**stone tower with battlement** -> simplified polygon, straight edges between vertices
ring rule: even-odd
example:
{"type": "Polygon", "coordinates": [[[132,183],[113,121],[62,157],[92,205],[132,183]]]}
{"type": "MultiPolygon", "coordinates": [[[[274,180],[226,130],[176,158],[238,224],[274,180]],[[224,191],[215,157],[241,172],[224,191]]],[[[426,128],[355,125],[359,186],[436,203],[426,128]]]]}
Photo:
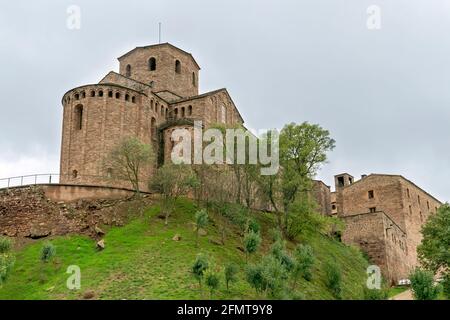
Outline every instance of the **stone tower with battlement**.
{"type": "MultiPolygon", "coordinates": [[[[202,120],[204,128],[216,123],[230,125],[243,124],[243,119],[226,89],[221,89],[199,95],[199,66],[191,54],[170,44],[166,43],[135,48],[119,58],[120,66],[120,73],[111,71],[99,83],[86,85],[72,89],[62,97],[63,119],[60,174],[60,182],[65,184],[91,185],[130,188],[130,184],[124,180],[120,182],[112,179],[114,173],[106,161],[108,155],[118,142],[128,137],[135,137],[143,142],[152,146],[161,164],[168,160],[173,144],[170,133],[177,128],[192,129],[195,120],[202,120]]],[[[142,169],[142,190],[147,190],[147,181],[155,170],[154,166],[142,169]]]]}

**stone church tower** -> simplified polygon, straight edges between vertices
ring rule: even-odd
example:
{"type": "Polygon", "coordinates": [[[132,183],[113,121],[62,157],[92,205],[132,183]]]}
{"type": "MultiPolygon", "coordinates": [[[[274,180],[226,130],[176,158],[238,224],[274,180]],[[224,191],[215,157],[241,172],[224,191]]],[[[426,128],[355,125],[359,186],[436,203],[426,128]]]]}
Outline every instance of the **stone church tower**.
{"type": "MultiPolygon", "coordinates": [[[[159,159],[158,164],[163,164],[167,160],[174,143],[171,139],[171,132],[176,128],[192,129],[195,120],[202,120],[204,128],[215,123],[223,123],[228,125],[243,124],[243,119],[226,89],[221,89],[199,95],[199,75],[200,67],[192,55],[168,43],[141,47],[137,47],[119,58],[120,66],[120,73],[111,71],[97,84],[86,85],[72,89],[63,96],[63,125],[61,155],[60,182],[64,184],[92,185],[131,188],[128,182],[111,179],[113,172],[106,162],[107,156],[120,141],[128,137],[136,137],[143,142],[152,146],[159,159]]],[[[155,168],[145,168],[142,178],[142,190],[146,190],[147,182],[155,168]]]]}

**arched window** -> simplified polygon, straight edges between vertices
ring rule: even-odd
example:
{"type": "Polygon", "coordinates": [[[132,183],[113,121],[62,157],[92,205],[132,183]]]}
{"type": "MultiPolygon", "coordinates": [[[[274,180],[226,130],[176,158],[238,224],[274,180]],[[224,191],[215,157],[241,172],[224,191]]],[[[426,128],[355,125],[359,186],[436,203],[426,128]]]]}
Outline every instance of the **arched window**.
{"type": "Polygon", "coordinates": [[[108,168],[107,171],[107,178],[112,178],[113,174],[113,169],[112,168],[108,168]]]}
{"type": "Polygon", "coordinates": [[[150,103],[151,110],[155,109],[154,108],[154,102],[152,99],[150,103]]]}
{"type": "Polygon", "coordinates": [[[155,107],[155,112],[158,113],[158,102],[156,102],[155,107]]]}
{"type": "Polygon", "coordinates": [[[165,118],[169,117],[168,116],[168,109],[166,109],[165,112],[165,118]]]}
{"type": "Polygon", "coordinates": [[[116,92],[116,96],[115,94],[116,99],[120,99],[121,96],[119,92],[116,92]]]}
{"type": "Polygon", "coordinates": [[[181,117],[184,118],[185,118],[185,107],[182,107],[181,110],[181,117]]]}
{"type": "Polygon", "coordinates": [[[174,111],[174,116],[176,120],[178,116],[178,110],[177,107],[174,111]]]}
{"type": "Polygon", "coordinates": [[[72,173],[72,178],[75,179],[78,177],[78,171],[77,170],[73,170],[72,173]]]}
{"type": "Polygon", "coordinates": [[[113,91],[110,90],[108,93],[108,95],[111,99],[113,96],[113,91]]]}
{"type": "Polygon", "coordinates": [[[95,92],[93,89],[90,94],[91,97],[95,97],[95,92]]]}
{"type": "Polygon", "coordinates": [[[161,116],[164,116],[164,107],[162,107],[161,110],[161,116]]]}
{"type": "Polygon", "coordinates": [[[86,93],[83,91],[81,94],[82,99],[86,98],[86,93]]]}
{"type": "Polygon", "coordinates": [[[175,69],[176,73],[180,74],[181,72],[181,62],[178,60],[176,60],[175,65],[175,69]]]}
{"type": "Polygon", "coordinates": [[[132,70],[131,65],[127,65],[126,68],[126,77],[131,77],[131,72],[132,70]]]}
{"type": "Polygon", "coordinates": [[[156,59],[153,57],[152,56],[149,60],[149,70],[151,71],[155,71],[156,69],[156,59]]]}
{"type": "Polygon", "coordinates": [[[194,71],[192,74],[192,83],[195,88],[196,85],[196,76],[194,71]]]}
{"type": "Polygon", "coordinates": [[[188,116],[192,116],[192,106],[189,106],[188,109],[188,116]]]}
{"type": "Polygon", "coordinates": [[[151,135],[152,139],[156,139],[156,120],[157,119],[153,118],[151,120],[151,135]]]}
{"type": "Polygon", "coordinates": [[[125,101],[129,101],[130,97],[129,94],[126,94],[125,97],[125,101]]]}
{"type": "Polygon", "coordinates": [[[136,98],[134,95],[132,98],[132,103],[136,103],[136,98]]]}
{"type": "Polygon", "coordinates": [[[75,100],[79,100],[80,98],[79,94],[78,93],[74,95],[75,100]]]}
{"type": "Polygon", "coordinates": [[[75,125],[75,129],[80,130],[82,129],[83,123],[83,105],[77,105],[75,108],[75,119],[74,123],[75,125]]]}
{"type": "Polygon", "coordinates": [[[101,89],[98,94],[99,97],[103,97],[103,92],[101,89]]]}
{"type": "Polygon", "coordinates": [[[221,107],[221,121],[222,123],[226,123],[226,108],[223,104],[221,107]]]}

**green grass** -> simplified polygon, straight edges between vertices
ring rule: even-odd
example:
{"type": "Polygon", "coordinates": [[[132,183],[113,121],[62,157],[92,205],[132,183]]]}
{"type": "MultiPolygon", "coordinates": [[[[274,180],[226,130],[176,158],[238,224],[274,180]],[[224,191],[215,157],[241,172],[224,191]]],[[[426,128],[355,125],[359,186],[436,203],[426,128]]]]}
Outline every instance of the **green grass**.
{"type": "MultiPolygon", "coordinates": [[[[237,247],[243,245],[238,228],[221,217],[211,214],[211,222],[207,228],[208,236],[201,237],[199,249],[195,245],[195,235],[193,231],[193,222],[196,209],[194,204],[187,200],[180,200],[177,204],[176,211],[170,219],[168,227],[164,226],[164,220],[158,219],[159,207],[155,205],[148,209],[143,217],[135,218],[124,227],[115,227],[108,230],[105,238],[106,250],[97,252],[94,240],[81,236],[56,237],[50,241],[56,246],[56,258],[47,264],[40,262],[40,251],[45,241],[38,241],[16,252],[16,262],[9,278],[0,290],[0,299],[82,299],[85,292],[95,292],[95,299],[209,299],[209,293],[206,289],[201,290],[190,272],[190,268],[198,253],[205,253],[218,266],[223,266],[232,261],[240,266],[239,280],[230,286],[230,293],[226,290],[223,278],[219,289],[213,296],[217,299],[262,299],[244,280],[245,256],[237,247]],[[81,270],[81,290],[73,291],[67,289],[66,282],[69,276],[66,272],[69,265],[78,265],[81,270]],[[222,228],[226,228],[227,240],[224,246],[211,243],[209,239],[219,239],[222,228]],[[178,233],[183,239],[179,242],[171,240],[178,233]]],[[[366,279],[365,270],[367,263],[358,251],[317,233],[311,233],[302,237],[301,242],[310,244],[314,249],[317,261],[311,282],[299,281],[297,288],[308,299],[332,299],[332,295],[326,287],[322,267],[328,259],[337,261],[343,272],[343,299],[360,299],[363,295],[363,285],[366,279]]],[[[261,251],[267,251],[271,244],[269,240],[268,231],[272,228],[273,218],[268,214],[255,214],[262,227],[263,242],[261,251]]],[[[255,262],[261,258],[260,252],[249,260],[255,262]]],[[[288,248],[293,249],[295,244],[289,243],[288,248]]]]}
{"type": "Polygon", "coordinates": [[[388,291],[388,298],[391,298],[409,289],[408,287],[404,286],[400,287],[391,287],[388,291]]]}

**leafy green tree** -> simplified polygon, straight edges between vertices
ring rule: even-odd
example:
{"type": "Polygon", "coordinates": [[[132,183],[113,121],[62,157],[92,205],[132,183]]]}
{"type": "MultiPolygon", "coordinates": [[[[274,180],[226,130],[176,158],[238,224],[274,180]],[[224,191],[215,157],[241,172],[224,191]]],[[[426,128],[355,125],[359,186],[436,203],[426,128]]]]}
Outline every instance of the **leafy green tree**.
{"type": "Polygon", "coordinates": [[[196,227],[196,245],[198,248],[199,244],[199,235],[200,229],[205,228],[208,223],[208,214],[206,210],[204,209],[197,211],[195,215],[196,227]]]}
{"type": "Polygon", "coordinates": [[[177,199],[182,196],[187,194],[193,187],[197,185],[197,179],[190,166],[184,165],[166,164],[157,170],[156,174],[153,177],[150,182],[150,189],[161,194],[162,200],[161,212],[165,217],[165,224],[168,225],[168,220],[174,209],[177,199]]]}
{"type": "Polygon", "coordinates": [[[294,288],[299,277],[303,277],[306,281],[311,281],[312,277],[312,269],[315,263],[315,259],[312,247],[308,245],[299,244],[295,250],[294,256],[295,262],[293,274],[294,282],[294,288]]]}
{"type": "Polygon", "coordinates": [[[335,298],[340,299],[341,299],[342,289],[342,278],[341,271],[339,267],[336,263],[332,262],[328,262],[325,266],[326,282],[327,287],[331,291],[335,298]]]}
{"type": "Polygon", "coordinates": [[[450,271],[450,205],[446,204],[439,208],[437,213],[431,216],[422,228],[423,239],[417,250],[419,258],[423,266],[430,270],[435,274],[439,271],[447,275],[450,271]]]}
{"type": "Polygon", "coordinates": [[[200,289],[202,286],[202,280],[206,271],[207,270],[209,266],[209,262],[207,257],[201,254],[199,254],[196,259],[191,269],[192,273],[199,283],[200,289]]]}
{"type": "Polygon", "coordinates": [[[56,254],[56,247],[50,242],[48,242],[44,244],[41,250],[41,261],[45,263],[49,262],[56,254]]]}
{"type": "Polygon", "coordinates": [[[439,287],[434,284],[434,277],[432,272],[418,268],[416,268],[409,277],[414,297],[417,300],[434,300],[438,297],[439,293],[439,287]]]}
{"type": "Polygon", "coordinates": [[[328,152],[334,149],[335,145],[335,140],[331,139],[328,131],[321,128],[319,125],[311,124],[305,122],[299,125],[294,123],[286,125],[282,130],[280,134],[280,163],[283,170],[281,170],[282,180],[283,208],[285,216],[285,229],[288,224],[288,215],[290,207],[296,200],[299,193],[311,191],[311,180],[315,175],[322,164],[326,162],[328,152]]]}
{"type": "Polygon", "coordinates": [[[205,282],[207,286],[210,290],[210,296],[212,300],[212,298],[214,291],[218,289],[220,282],[219,274],[211,268],[206,272],[205,277],[205,282]]]}
{"type": "Polygon", "coordinates": [[[110,178],[118,180],[126,180],[130,182],[138,197],[140,193],[140,178],[145,168],[151,165],[154,159],[154,155],[151,146],[143,143],[138,139],[134,137],[130,137],[123,140],[116,146],[106,158],[105,165],[112,169],[110,178]]]}
{"type": "Polygon", "coordinates": [[[237,274],[239,269],[237,265],[232,263],[226,266],[224,271],[225,275],[225,279],[227,290],[228,292],[229,290],[229,284],[237,281],[237,274]]]}
{"type": "Polygon", "coordinates": [[[261,243],[261,238],[259,234],[252,231],[250,231],[245,235],[244,240],[244,247],[246,254],[246,258],[248,262],[248,256],[256,252],[258,249],[261,243]]]}
{"type": "MultiPolygon", "coordinates": [[[[300,125],[293,123],[287,125],[282,129],[279,139],[279,152],[281,169],[277,175],[269,176],[264,176],[257,180],[263,194],[270,202],[273,208],[277,212],[278,223],[287,235],[289,226],[292,222],[292,218],[290,215],[292,207],[296,202],[302,200],[298,197],[308,198],[309,194],[312,190],[312,180],[321,166],[327,159],[327,153],[335,148],[335,141],[331,138],[329,132],[323,129],[318,125],[310,124],[305,122],[300,125]]],[[[264,137],[265,141],[270,142],[271,137],[264,137]]]]}

